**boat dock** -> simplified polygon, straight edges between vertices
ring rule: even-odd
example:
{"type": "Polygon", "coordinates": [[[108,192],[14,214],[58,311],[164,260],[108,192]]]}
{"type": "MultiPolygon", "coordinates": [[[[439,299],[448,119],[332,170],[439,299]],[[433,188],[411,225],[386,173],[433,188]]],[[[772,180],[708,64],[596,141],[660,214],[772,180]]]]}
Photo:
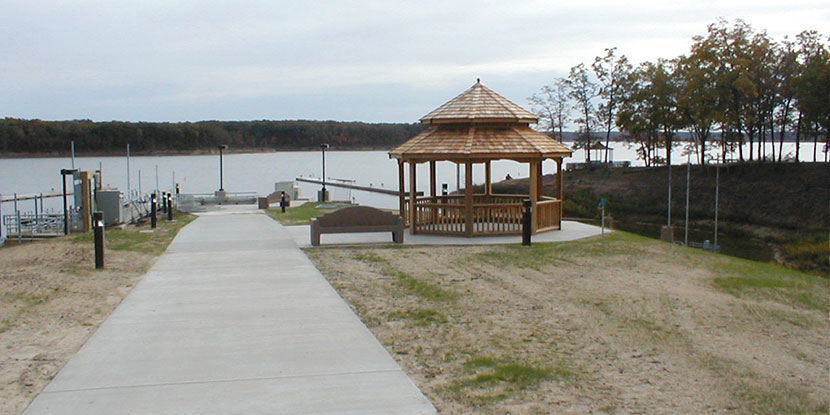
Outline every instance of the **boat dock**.
{"type": "MultiPolygon", "coordinates": [[[[334,181],[332,182],[326,181],[325,185],[329,186],[345,188],[364,191],[398,196],[400,191],[396,190],[372,187],[334,181]]],[[[323,185],[322,180],[302,178],[295,178],[296,181],[323,185]]],[[[423,196],[422,190],[415,193],[418,196],[423,196]]]]}

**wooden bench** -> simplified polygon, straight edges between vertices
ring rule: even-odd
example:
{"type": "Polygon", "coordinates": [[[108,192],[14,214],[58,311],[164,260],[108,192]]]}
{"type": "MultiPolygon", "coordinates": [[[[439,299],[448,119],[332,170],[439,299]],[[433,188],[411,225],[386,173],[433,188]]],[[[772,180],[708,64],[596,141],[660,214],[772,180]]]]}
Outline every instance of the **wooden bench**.
{"type": "Polygon", "coordinates": [[[393,242],[402,244],[404,240],[404,227],[403,220],[400,216],[374,208],[366,206],[354,206],[344,208],[311,220],[310,233],[312,246],[320,245],[320,234],[376,232],[392,232],[393,242]]]}

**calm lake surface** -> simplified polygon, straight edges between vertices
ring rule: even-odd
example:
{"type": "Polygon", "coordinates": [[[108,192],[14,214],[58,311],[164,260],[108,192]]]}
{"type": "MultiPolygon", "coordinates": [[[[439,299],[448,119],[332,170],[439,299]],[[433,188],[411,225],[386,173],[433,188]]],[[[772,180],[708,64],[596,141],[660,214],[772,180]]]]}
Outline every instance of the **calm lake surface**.
{"type": "MultiPolygon", "coordinates": [[[[255,192],[263,196],[273,191],[275,182],[293,180],[298,177],[317,178],[321,176],[321,155],[319,151],[224,155],[224,186],[227,192],[255,192]]],[[[147,193],[155,189],[170,190],[179,182],[182,193],[211,193],[219,188],[219,155],[130,157],[130,189],[147,193]]],[[[353,180],[360,185],[397,190],[397,163],[389,158],[386,151],[326,151],[326,174],[330,181],[341,179],[353,180]]],[[[60,169],[72,167],[70,157],[54,158],[0,159],[0,194],[5,195],[61,191],[60,169]]],[[[75,167],[86,171],[103,170],[103,181],[106,186],[127,190],[127,157],[75,157],[75,167]]],[[[384,208],[397,208],[396,196],[330,187],[331,198],[335,200],[353,200],[361,204],[384,208]]],[[[503,160],[492,162],[493,181],[503,180],[508,173],[514,178],[529,176],[527,166],[512,161],[503,160]]],[[[437,184],[447,183],[450,191],[457,190],[456,164],[440,161],[437,165],[437,184]]],[[[620,161],[627,160],[636,166],[644,165],[624,143],[612,143],[614,160],[620,161]]],[[[418,166],[418,190],[428,190],[429,172],[427,166],[418,166]]],[[[300,183],[302,196],[314,199],[320,185],[300,183]]],[[[473,182],[478,184],[484,183],[484,166],[476,165],[473,171],[473,182]]],[[[45,209],[57,211],[62,210],[60,198],[46,199],[45,209]]],[[[812,144],[802,144],[801,160],[812,160],[812,144]]],[[[22,212],[34,211],[34,201],[20,202],[18,209],[22,212]]],[[[585,158],[584,151],[578,150],[566,162],[582,162],[585,158]]],[[[673,163],[684,164],[686,160],[678,147],[674,152],[673,163]]],[[[553,161],[546,161],[543,168],[546,175],[555,172],[556,166],[553,161]]],[[[2,215],[13,213],[13,203],[2,203],[2,215]]],[[[785,154],[793,152],[793,143],[784,143],[785,154]]],[[[464,184],[463,167],[460,180],[464,184]]]]}

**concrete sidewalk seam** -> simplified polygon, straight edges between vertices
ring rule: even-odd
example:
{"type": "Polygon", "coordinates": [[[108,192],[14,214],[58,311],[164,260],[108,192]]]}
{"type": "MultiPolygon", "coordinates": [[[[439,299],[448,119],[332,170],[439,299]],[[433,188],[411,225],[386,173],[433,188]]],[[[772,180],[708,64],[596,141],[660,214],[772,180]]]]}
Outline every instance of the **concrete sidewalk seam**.
{"type": "Polygon", "coordinates": [[[94,391],[126,389],[137,388],[147,388],[186,385],[194,385],[241,382],[262,381],[299,378],[331,377],[383,373],[396,373],[400,371],[396,369],[385,369],[383,370],[361,371],[339,372],[311,374],[277,376],[229,379],[207,380],[198,381],[176,382],[149,384],[122,385],[107,387],[84,388],[74,389],[43,391],[41,394],[55,394],[94,391]]]}

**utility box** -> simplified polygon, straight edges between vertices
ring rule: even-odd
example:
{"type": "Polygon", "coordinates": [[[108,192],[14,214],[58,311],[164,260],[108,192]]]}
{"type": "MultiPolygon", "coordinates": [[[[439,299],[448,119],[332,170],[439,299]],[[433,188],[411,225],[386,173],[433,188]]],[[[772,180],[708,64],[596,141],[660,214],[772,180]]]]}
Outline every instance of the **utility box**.
{"type": "Polygon", "coordinates": [[[123,219],[121,216],[122,211],[121,204],[121,192],[117,189],[101,189],[96,192],[96,205],[98,210],[103,212],[103,220],[106,225],[111,225],[123,223],[123,219]]]}
{"type": "Polygon", "coordinates": [[[275,193],[280,194],[281,192],[285,192],[288,199],[293,200],[300,200],[301,196],[299,183],[295,181],[287,181],[285,182],[279,182],[275,183],[275,193]]]}

